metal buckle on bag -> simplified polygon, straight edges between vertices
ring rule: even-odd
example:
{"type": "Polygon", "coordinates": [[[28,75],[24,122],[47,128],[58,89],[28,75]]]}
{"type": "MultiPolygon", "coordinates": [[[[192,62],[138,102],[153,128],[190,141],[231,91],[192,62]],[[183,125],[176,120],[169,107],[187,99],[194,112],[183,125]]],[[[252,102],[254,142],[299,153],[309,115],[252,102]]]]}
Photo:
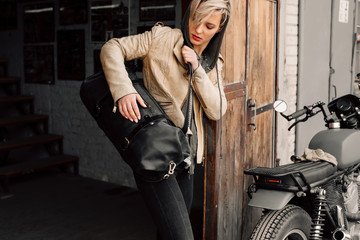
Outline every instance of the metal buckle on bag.
{"type": "Polygon", "coordinates": [[[171,161],[170,161],[169,165],[169,169],[167,174],[164,175],[163,179],[167,179],[171,176],[169,175],[173,175],[175,171],[176,166],[177,166],[175,162],[171,161]]]}

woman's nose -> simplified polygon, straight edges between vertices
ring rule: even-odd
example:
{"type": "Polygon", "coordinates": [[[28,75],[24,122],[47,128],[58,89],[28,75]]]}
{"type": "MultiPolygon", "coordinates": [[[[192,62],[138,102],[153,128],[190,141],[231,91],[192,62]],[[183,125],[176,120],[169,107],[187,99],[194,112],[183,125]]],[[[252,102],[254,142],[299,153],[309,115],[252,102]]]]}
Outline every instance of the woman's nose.
{"type": "Polygon", "coordinates": [[[196,33],[202,33],[203,29],[203,24],[199,24],[195,29],[196,33]]]}

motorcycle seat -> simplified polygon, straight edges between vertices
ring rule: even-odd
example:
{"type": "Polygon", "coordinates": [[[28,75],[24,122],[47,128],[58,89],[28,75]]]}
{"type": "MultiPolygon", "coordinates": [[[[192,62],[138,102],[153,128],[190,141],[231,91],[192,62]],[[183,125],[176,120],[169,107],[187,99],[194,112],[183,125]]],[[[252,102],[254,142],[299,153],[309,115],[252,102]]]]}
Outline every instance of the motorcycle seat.
{"type": "Polygon", "coordinates": [[[322,161],[303,161],[289,164],[288,164],[273,168],[258,167],[245,170],[245,174],[254,176],[257,188],[278,189],[292,191],[296,192],[300,190],[305,191],[311,187],[315,186],[324,182],[337,171],[337,167],[332,164],[328,162],[322,161]]]}

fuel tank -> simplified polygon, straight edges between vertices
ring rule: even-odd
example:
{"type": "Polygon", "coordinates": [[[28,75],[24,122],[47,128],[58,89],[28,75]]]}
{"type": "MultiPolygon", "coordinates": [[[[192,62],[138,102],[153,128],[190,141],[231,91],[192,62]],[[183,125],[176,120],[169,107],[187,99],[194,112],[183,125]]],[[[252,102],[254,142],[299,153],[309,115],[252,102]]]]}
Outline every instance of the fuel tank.
{"type": "Polygon", "coordinates": [[[330,129],[321,131],[314,136],[311,140],[309,144],[310,149],[320,149],[331,154],[336,157],[338,164],[338,169],[342,170],[360,162],[360,131],[353,129],[330,129]]]}

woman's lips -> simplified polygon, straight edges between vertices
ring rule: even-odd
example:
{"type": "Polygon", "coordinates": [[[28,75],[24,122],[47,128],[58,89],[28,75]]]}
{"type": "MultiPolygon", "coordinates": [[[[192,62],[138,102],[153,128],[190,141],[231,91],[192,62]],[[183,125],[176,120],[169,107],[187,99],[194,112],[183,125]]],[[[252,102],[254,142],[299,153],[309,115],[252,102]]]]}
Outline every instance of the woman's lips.
{"type": "Polygon", "coordinates": [[[192,38],[196,41],[198,41],[202,40],[202,38],[196,35],[192,34],[192,38]]]}

